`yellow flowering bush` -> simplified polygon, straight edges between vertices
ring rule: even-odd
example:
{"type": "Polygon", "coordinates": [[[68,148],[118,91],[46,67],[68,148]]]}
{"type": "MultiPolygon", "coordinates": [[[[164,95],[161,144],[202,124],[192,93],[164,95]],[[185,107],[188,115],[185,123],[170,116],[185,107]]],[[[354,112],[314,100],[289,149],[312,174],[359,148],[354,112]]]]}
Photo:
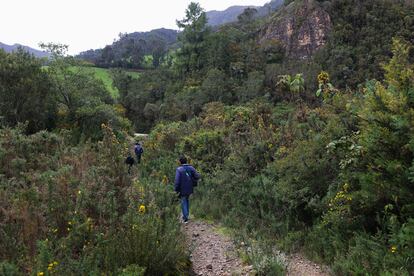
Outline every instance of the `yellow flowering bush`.
{"type": "Polygon", "coordinates": [[[321,71],[317,77],[319,85],[320,84],[327,84],[329,81],[330,80],[329,75],[326,71],[321,71]]]}
{"type": "Polygon", "coordinates": [[[336,225],[340,225],[343,223],[349,224],[351,219],[351,209],[352,197],[349,191],[349,184],[345,183],[342,187],[342,189],[336,193],[334,197],[329,201],[328,206],[329,208],[323,218],[323,224],[326,225],[332,223],[336,225]]]}
{"type": "Polygon", "coordinates": [[[138,211],[140,214],[144,214],[146,212],[146,208],[145,205],[141,204],[138,209],[138,211]]]}

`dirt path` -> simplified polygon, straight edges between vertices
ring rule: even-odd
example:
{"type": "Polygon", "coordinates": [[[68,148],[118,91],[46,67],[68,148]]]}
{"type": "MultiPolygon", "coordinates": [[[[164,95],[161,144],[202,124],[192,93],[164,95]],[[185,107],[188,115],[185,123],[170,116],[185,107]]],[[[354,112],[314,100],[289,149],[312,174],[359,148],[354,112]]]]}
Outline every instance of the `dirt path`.
{"type": "Polygon", "coordinates": [[[191,259],[193,266],[193,271],[195,275],[223,275],[248,275],[252,268],[251,266],[244,266],[240,261],[235,250],[233,242],[228,237],[216,232],[213,226],[201,221],[190,221],[188,224],[184,225],[184,231],[187,237],[191,253],[191,259]]]}
{"type": "Polygon", "coordinates": [[[327,267],[323,267],[319,265],[312,262],[298,254],[294,254],[294,255],[288,257],[287,271],[287,275],[290,276],[329,276],[328,269],[327,267]]]}
{"type": "MultiPolygon", "coordinates": [[[[191,253],[191,261],[193,265],[193,271],[194,275],[212,276],[218,275],[222,276],[239,275],[255,275],[254,271],[252,266],[242,264],[237,255],[234,244],[229,237],[217,232],[214,226],[201,221],[191,221],[183,226],[187,239],[191,253]]],[[[329,274],[323,271],[326,269],[307,260],[299,255],[293,255],[284,259],[288,260],[286,264],[287,275],[292,276],[328,276],[329,274]]]]}

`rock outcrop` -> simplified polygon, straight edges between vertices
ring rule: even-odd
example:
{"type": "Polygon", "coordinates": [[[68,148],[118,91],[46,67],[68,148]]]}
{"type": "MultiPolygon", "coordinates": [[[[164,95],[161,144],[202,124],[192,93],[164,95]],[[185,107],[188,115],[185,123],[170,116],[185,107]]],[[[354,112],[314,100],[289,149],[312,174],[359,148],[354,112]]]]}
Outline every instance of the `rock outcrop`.
{"type": "Polygon", "coordinates": [[[315,0],[303,0],[301,1],[296,1],[278,11],[269,21],[261,31],[259,42],[261,44],[269,40],[279,40],[285,47],[286,55],[290,58],[306,59],[310,57],[319,49],[326,44],[327,36],[332,28],[332,23],[329,15],[315,0]]]}

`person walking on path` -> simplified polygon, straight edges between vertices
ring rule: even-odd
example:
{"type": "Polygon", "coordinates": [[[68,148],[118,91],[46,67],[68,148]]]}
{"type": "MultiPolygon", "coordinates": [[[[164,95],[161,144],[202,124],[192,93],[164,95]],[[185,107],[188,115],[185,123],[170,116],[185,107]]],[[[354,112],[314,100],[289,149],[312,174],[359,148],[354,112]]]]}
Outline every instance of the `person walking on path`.
{"type": "Polygon", "coordinates": [[[183,156],[179,160],[181,165],[176,169],[175,184],[175,192],[177,192],[181,200],[182,216],[183,222],[187,224],[189,217],[189,198],[193,191],[193,187],[197,186],[197,182],[200,178],[200,174],[191,165],[187,164],[187,158],[183,156]]]}
{"type": "Polygon", "coordinates": [[[141,157],[144,151],[142,145],[138,142],[137,142],[134,147],[134,150],[136,157],[138,165],[141,161],[141,157]]]}
{"type": "Polygon", "coordinates": [[[125,162],[128,166],[128,174],[132,173],[131,172],[131,169],[135,162],[134,158],[132,157],[130,152],[128,152],[127,159],[126,157],[125,162]]]}

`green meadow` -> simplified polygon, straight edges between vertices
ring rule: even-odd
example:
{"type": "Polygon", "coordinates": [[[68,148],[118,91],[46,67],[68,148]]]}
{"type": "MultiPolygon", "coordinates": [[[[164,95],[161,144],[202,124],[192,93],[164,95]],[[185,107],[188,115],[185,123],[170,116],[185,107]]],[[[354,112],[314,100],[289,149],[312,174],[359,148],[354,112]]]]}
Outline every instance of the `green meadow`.
{"type": "MultiPolygon", "coordinates": [[[[107,89],[111,94],[115,99],[119,96],[119,92],[117,88],[113,86],[113,79],[110,71],[111,69],[100,68],[96,67],[81,67],[85,72],[94,74],[96,78],[102,80],[102,81],[107,89]]],[[[136,79],[139,77],[140,73],[135,71],[127,71],[127,74],[131,76],[132,78],[136,79]]],[[[74,68],[79,68],[79,66],[75,66],[74,68]]]]}
{"type": "MultiPolygon", "coordinates": [[[[117,88],[113,86],[113,78],[111,73],[111,69],[101,68],[90,66],[72,66],[71,68],[73,71],[80,70],[86,73],[93,74],[94,74],[95,77],[103,82],[107,90],[109,91],[113,98],[118,98],[119,96],[119,92],[117,88]]],[[[126,73],[134,79],[138,79],[141,73],[136,71],[126,71],[126,73]]],[[[44,66],[41,68],[47,69],[48,67],[49,66],[44,66]]]]}

